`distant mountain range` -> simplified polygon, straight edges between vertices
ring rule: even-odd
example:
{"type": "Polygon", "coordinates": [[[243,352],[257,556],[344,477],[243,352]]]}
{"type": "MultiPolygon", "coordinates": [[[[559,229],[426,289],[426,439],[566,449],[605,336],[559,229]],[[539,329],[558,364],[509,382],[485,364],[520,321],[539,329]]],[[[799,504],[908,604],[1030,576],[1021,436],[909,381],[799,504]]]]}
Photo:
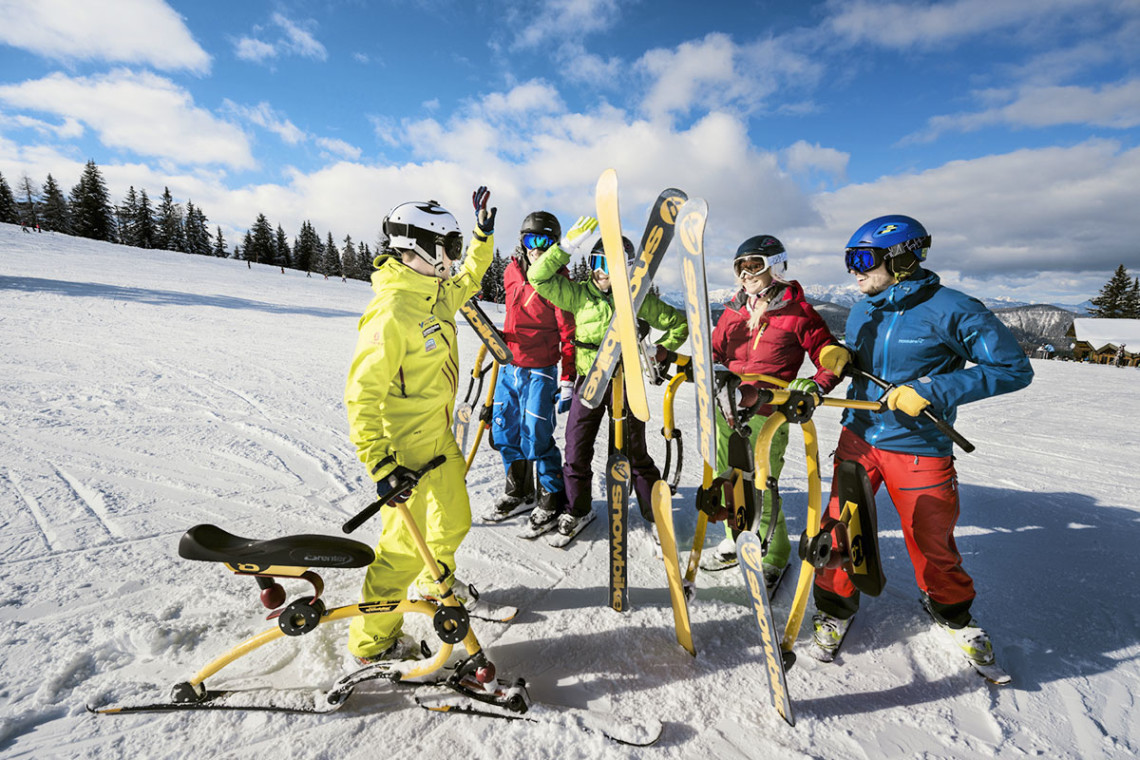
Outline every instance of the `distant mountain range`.
{"type": "MultiPolygon", "coordinates": [[[[1046,342],[1060,347],[1068,345],[1066,334],[1075,318],[1087,316],[1092,305],[1089,300],[1076,305],[1054,304],[1034,304],[1006,298],[980,298],[982,302],[1005,324],[1009,327],[1024,348],[1031,350],[1046,342]]],[[[843,336],[850,308],[864,297],[855,286],[829,286],[809,285],[804,288],[807,299],[824,319],[831,331],[838,336],[843,336]]],[[[735,295],[734,287],[709,291],[710,308],[714,324],[724,309],[723,304],[735,295]]],[[[664,301],[684,310],[684,296],[679,290],[660,294],[664,301]]]]}

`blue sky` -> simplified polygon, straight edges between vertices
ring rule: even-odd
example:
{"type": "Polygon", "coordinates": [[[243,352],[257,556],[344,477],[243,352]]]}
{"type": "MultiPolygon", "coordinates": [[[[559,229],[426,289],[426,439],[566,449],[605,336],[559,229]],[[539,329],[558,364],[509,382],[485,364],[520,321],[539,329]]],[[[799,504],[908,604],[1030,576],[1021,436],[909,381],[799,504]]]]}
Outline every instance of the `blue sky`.
{"type": "MultiPolygon", "coordinates": [[[[261,211],[293,237],[306,218],[321,232],[374,242],[384,213],[401,201],[435,197],[469,226],[471,189],[487,183],[500,210],[499,242],[507,250],[524,215],[540,207],[558,214],[565,227],[592,208],[593,187],[603,168],[618,169],[626,234],[638,239],[648,204],[663,187],[676,186],[710,201],[707,246],[711,287],[730,284],[729,260],[739,241],[758,233],[776,234],[790,250],[790,275],[807,285],[845,285],[841,250],[854,229],[876,215],[905,212],[920,219],[935,237],[928,264],[949,284],[981,296],[1075,303],[1096,294],[1119,263],[1140,275],[1140,238],[1136,221],[1140,187],[1140,0],[952,0],[948,2],[631,2],[576,0],[242,2],[135,0],[0,0],[0,171],[14,187],[24,174],[40,184],[49,172],[68,189],[89,157],[99,164],[117,201],[131,184],[155,197],[168,185],[178,201],[193,200],[232,241],[261,211]]],[[[678,275],[667,267],[659,276],[666,289],[676,286],[678,275]]]]}

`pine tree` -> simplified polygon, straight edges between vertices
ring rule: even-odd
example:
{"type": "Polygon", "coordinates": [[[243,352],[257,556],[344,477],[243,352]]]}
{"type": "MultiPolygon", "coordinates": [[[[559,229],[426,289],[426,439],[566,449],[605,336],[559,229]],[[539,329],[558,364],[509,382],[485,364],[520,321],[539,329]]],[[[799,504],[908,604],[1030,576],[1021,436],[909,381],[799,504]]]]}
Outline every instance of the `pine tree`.
{"type": "Polygon", "coordinates": [[[370,281],[373,268],[374,255],[367,243],[363,243],[360,247],[358,255],[360,259],[360,271],[364,280],[370,281]]]}
{"type": "Polygon", "coordinates": [[[276,227],[275,246],[275,264],[282,267],[292,267],[292,254],[286,234],[280,224],[276,227]]]}
{"type": "Polygon", "coordinates": [[[215,257],[222,258],[226,258],[228,254],[225,241],[222,230],[219,225],[217,228],[212,253],[215,257]]]}
{"type": "Polygon", "coordinates": [[[1094,308],[1090,310],[1090,315],[1097,318],[1125,318],[1128,314],[1128,296],[1132,283],[1123,264],[1118,267],[1113,276],[1101,290],[1099,296],[1091,300],[1094,308]]]}
{"type": "Polygon", "coordinates": [[[208,220],[200,207],[195,207],[192,201],[188,200],[184,227],[186,252],[198,255],[212,255],[210,233],[207,226],[208,220]]]}
{"type": "MultiPolygon", "coordinates": [[[[241,258],[248,262],[255,261],[257,260],[251,252],[253,248],[253,241],[251,233],[248,229],[244,234],[242,243],[240,248],[241,258]]],[[[235,245],[235,258],[238,254],[239,248],[235,245]]]]}
{"type": "Polygon", "coordinates": [[[14,224],[19,222],[18,208],[15,197],[11,188],[1,173],[0,175],[0,222],[14,224]]]}
{"type": "Polygon", "coordinates": [[[144,249],[152,249],[156,247],[157,232],[153,212],[145,187],[140,191],[137,204],[132,222],[132,233],[134,240],[133,244],[144,249]]]}
{"type": "Polygon", "coordinates": [[[136,220],[138,213],[139,199],[132,184],[128,190],[127,194],[122,204],[116,207],[116,215],[118,219],[119,243],[138,247],[136,227],[136,220]]]}
{"type": "Polygon", "coordinates": [[[157,230],[156,247],[164,250],[186,252],[186,246],[183,225],[183,213],[180,204],[175,203],[168,187],[164,187],[164,192],[157,210],[157,230]]]}
{"type": "Polygon", "coordinates": [[[509,261],[501,255],[496,247],[492,261],[484,275],[481,285],[481,300],[494,303],[505,303],[504,273],[509,261]]]}
{"type": "Polygon", "coordinates": [[[586,256],[583,255],[576,261],[570,271],[571,279],[578,282],[585,282],[589,280],[592,273],[587,262],[586,256]]]}
{"type": "Polygon", "coordinates": [[[114,238],[115,229],[112,206],[106,185],[94,160],[89,160],[86,164],[78,184],[71,191],[70,203],[72,230],[75,235],[92,239],[111,242],[114,238]]]}
{"type": "Polygon", "coordinates": [[[351,279],[365,279],[360,269],[360,259],[353,241],[350,235],[346,235],[344,242],[344,247],[341,252],[342,266],[342,270],[345,277],[351,279]]]}
{"type": "Polygon", "coordinates": [[[1140,276],[1133,279],[1132,286],[1128,292],[1126,302],[1126,317],[1133,319],[1140,319],[1140,276]]]}
{"type": "Polygon", "coordinates": [[[264,214],[259,214],[251,230],[247,231],[246,239],[243,243],[242,249],[245,260],[255,263],[273,264],[275,258],[274,243],[274,234],[271,226],[264,214]]]}
{"type": "Polygon", "coordinates": [[[331,232],[329,232],[320,259],[321,265],[318,271],[322,274],[328,277],[338,277],[343,276],[342,271],[342,265],[339,252],[336,246],[331,232]]]}
{"type": "Polygon", "coordinates": [[[67,203],[62,191],[49,172],[43,187],[43,201],[42,220],[43,228],[50,231],[65,232],[70,232],[70,214],[67,203]]]}
{"type": "Polygon", "coordinates": [[[39,223],[39,190],[26,173],[21,178],[18,191],[19,199],[18,203],[19,213],[21,223],[29,227],[36,227],[39,223]]]}
{"type": "Polygon", "coordinates": [[[311,271],[318,262],[317,256],[320,248],[320,242],[310,221],[306,220],[302,223],[300,232],[294,244],[293,253],[293,263],[296,269],[307,272],[311,271]]]}

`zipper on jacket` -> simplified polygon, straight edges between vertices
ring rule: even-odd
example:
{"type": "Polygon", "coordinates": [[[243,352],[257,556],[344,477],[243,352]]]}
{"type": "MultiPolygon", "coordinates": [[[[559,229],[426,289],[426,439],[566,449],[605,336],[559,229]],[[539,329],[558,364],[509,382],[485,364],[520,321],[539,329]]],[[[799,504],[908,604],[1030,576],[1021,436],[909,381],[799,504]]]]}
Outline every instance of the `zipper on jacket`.
{"type": "MultiPolygon", "coordinates": [[[[890,340],[895,326],[898,320],[905,311],[904,307],[902,310],[894,312],[884,336],[882,360],[884,376],[889,370],[889,356],[890,340]]],[[[886,424],[884,415],[878,415],[880,421],[869,436],[868,441],[873,446],[885,430],[886,424]]],[[[897,284],[889,291],[886,302],[894,306],[897,284]]]]}

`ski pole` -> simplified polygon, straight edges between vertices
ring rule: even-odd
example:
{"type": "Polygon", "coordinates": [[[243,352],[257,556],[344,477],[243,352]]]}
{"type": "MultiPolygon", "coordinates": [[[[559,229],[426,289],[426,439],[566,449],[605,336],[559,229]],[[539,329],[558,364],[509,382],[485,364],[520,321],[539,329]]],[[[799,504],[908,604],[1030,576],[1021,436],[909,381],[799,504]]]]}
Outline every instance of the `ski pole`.
{"type": "Polygon", "coordinates": [[[387,505],[398,495],[416,486],[425,474],[445,463],[446,459],[445,455],[438,455],[432,459],[423,467],[417,470],[411,475],[407,475],[393,486],[390,491],[379,498],[343,524],[342,529],[344,533],[351,533],[387,505]]]}
{"type": "MultiPolygon", "coordinates": [[[[945,435],[966,452],[970,453],[975,450],[975,446],[944,420],[940,418],[928,409],[924,408],[921,414],[935,425],[937,429],[945,435]]],[[[883,398],[898,386],[848,363],[846,371],[852,374],[867,379],[884,390],[883,398]]]]}

